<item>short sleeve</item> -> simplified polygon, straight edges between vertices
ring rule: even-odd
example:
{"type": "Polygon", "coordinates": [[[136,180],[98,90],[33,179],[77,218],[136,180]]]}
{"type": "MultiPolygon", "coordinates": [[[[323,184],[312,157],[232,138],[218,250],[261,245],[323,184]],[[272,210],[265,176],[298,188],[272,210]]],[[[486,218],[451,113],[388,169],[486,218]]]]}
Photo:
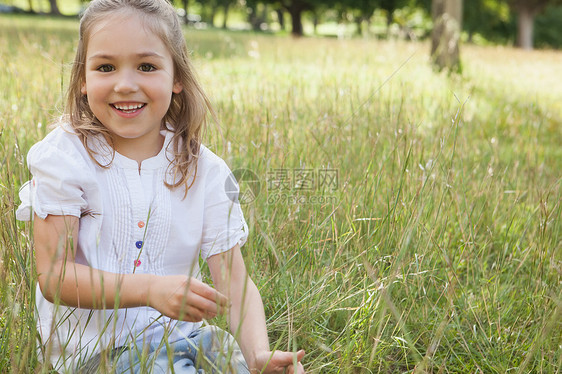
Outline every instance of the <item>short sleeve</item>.
{"type": "Polygon", "coordinates": [[[16,219],[21,220],[31,220],[33,212],[43,219],[50,215],[70,215],[79,217],[88,204],[84,198],[83,186],[86,173],[86,165],[80,165],[81,157],[73,154],[72,149],[63,150],[44,141],[34,145],[29,152],[27,158],[29,171],[32,175],[32,179],[23,185],[19,192],[21,203],[16,212],[16,219]]]}
{"type": "Polygon", "coordinates": [[[223,160],[219,158],[220,162],[211,169],[208,176],[209,180],[205,192],[205,205],[201,246],[201,256],[205,259],[216,254],[224,252],[229,250],[237,244],[241,246],[246,242],[248,235],[248,229],[238,198],[239,186],[230,170],[223,160]]]}

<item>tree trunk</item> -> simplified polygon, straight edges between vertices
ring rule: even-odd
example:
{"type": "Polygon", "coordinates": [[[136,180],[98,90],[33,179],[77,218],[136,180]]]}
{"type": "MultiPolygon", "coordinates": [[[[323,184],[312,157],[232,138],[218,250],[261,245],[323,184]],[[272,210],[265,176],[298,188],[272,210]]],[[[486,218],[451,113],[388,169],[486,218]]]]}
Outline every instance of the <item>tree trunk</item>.
{"type": "Polygon", "coordinates": [[[517,45],[523,49],[528,50],[533,50],[533,41],[534,19],[535,15],[533,11],[526,7],[519,7],[518,10],[518,26],[517,45]]]}
{"type": "Polygon", "coordinates": [[[439,70],[446,69],[453,71],[460,71],[460,57],[459,44],[460,34],[462,27],[462,0],[432,0],[432,16],[434,24],[432,32],[431,58],[433,63],[439,70]]]}
{"type": "Polygon", "coordinates": [[[263,25],[267,23],[267,18],[268,10],[267,6],[260,3],[256,3],[253,7],[249,8],[248,15],[248,21],[254,31],[264,31],[263,25]]]}
{"type": "Polygon", "coordinates": [[[280,25],[281,30],[285,30],[285,24],[284,13],[282,9],[277,9],[275,10],[277,15],[278,21],[280,25]]]}
{"type": "Polygon", "coordinates": [[[388,37],[390,34],[390,28],[392,24],[393,20],[393,10],[389,10],[391,9],[387,10],[386,17],[387,35],[388,37]]]}
{"type": "Polygon", "coordinates": [[[218,7],[219,6],[215,4],[217,3],[215,3],[211,5],[211,9],[209,17],[209,22],[212,28],[213,26],[214,28],[215,19],[218,7]]]}
{"type": "Polygon", "coordinates": [[[182,3],[183,3],[183,7],[185,12],[184,16],[184,20],[185,24],[188,24],[189,20],[188,19],[188,10],[189,0],[183,0],[182,3]]]}
{"type": "Polygon", "coordinates": [[[302,10],[298,7],[289,7],[291,8],[287,9],[290,14],[292,23],[292,29],[291,34],[294,36],[298,37],[303,36],[302,14],[302,10]]]}
{"type": "Polygon", "coordinates": [[[267,27],[266,29],[269,29],[268,16],[269,12],[269,8],[268,4],[264,4],[262,10],[260,18],[261,19],[260,26],[260,30],[262,30],[263,32],[264,29],[262,29],[262,25],[266,23],[267,27]]]}
{"type": "Polygon", "coordinates": [[[260,31],[260,27],[261,21],[257,12],[258,12],[257,6],[257,4],[255,8],[249,8],[248,18],[248,22],[249,22],[251,26],[253,31],[260,31]]]}
{"type": "Polygon", "coordinates": [[[319,19],[319,15],[315,12],[314,11],[313,18],[313,29],[314,35],[317,35],[317,28],[319,24],[320,20],[319,19]]]}
{"type": "Polygon", "coordinates": [[[363,17],[359,16],[355,19],[356,27],[358,36],[363,36],[362,24],[363,22],[363,17]]]}
{"type": "Polygon", "coordinates": [[[224,7],[224,18],[222,28],[225,29],[227,28],[227,21],[228,17],[229,7],[230,4],[225,4],[224,7]]]}
{"type": "Polygon", "coordinates": [[[57,0],[49,0],[50,6],[50,10],[51,8],[50,14],[55,15],[61,15],[60,11],[58,7],[57,0]]]}

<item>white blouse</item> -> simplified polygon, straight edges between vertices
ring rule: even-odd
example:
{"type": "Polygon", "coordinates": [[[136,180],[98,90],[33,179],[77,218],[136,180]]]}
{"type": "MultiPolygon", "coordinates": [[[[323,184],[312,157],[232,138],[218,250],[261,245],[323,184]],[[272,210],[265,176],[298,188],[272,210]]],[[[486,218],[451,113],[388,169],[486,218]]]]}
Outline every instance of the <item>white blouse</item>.
{"type": "MultiPolygon", "coordinates": [[[[248,229],[235,194],[228,190],[238,186],[225,162],[206,147],[201,146],[196,177],[184,199],[185,188],[181,187],[171,190],[164,185],[164,179],[173,180],[168,167],[172,157],[170,140],[173,134],[169,131],[161,132],[165,137],[164,147],[159,154],[142,162],[140,169],[137,162],[117,153],[113,156],[102,137],[92,139],[88,144],[98,153],[95,157],[103,166],[111,162],[108,168],[99,167],[90,157],[77,135],[66,125],[61,125],[32,147],[28,155],[28,165],[33,178],[22,187],[19,194],[22,202],[16,213],[18,220],[31,220],[34,211],[41,218],[51,215],[69,215],[79,217],[79,234],[75,262],[106,271],[117,273],[148,273],[161,275],[184,274],[199,277],[199,254],[204,259],[246,242],[248,229]]],[[[166,332],[169,342],[186,336],[201,324],[171,320],[154,309],[147,307],[111,310],[91,310],[54,305],[45,299],[37,285],[38,330],[45,346],[51,345],[49,359],[55,368],[69,372],[103,348],[123,345],[132,340],[160,341],[166,332]]]]}

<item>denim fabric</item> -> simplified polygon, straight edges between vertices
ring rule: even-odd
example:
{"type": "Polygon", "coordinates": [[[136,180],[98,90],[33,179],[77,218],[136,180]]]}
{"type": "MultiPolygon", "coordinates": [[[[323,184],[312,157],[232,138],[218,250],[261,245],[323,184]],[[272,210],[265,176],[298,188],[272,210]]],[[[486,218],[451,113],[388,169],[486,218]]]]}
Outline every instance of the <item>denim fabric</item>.
{"type": "MultiPolygon", "coordinates": [[[[166,344],[162,343],[154,343],[143,347],[132,346],[127,349],[117,348],[111,353],[111,360],[115,363],[111,366],[115,373],[143,373],[164,374],[168,373],[187,374],[216,374],[221,373],[248,374],[249,370],[242,354],[234,338],[226,332],[214,326],[206,326],[192,332],[187,338],[166,344]]],[[[82,368],[81,372],[99,372],[90,365],[89,369],[82,368]]]]}

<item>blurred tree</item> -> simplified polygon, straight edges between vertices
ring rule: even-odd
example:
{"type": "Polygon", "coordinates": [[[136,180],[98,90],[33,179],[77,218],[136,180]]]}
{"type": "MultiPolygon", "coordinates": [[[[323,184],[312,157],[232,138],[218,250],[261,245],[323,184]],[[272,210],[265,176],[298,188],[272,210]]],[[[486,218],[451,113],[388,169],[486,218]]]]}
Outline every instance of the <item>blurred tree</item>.
{"type": "Polygon", "coordinates": [[[535,17],[543,11],[547,6],[552,5],[562,4],[562,0],[508,0],[510,7],[518,14],[517,25],[517,39],[516,41],[518,46],[524,49],[533,49],[533,43],[534,23],[535,17]]]}
{"type": "Polygon", "coordinates": [[[534,44],[538,47],[546,47],[562,49],[562,21],[562,5],[552,5],[547,7],[544,12],[536,17],[535,22],[534,44]]]}
{"type": "MultiPolygon", "coordinates": [[[[201,7],[201,12],[200,16],[202,21],[207,23],[214,28],[215,24],[215,18],[220,8],[222,8],[224,17],[221,27],[226,28],[227,27],[228,13],[231,5],[235,5],[237,1],[235,0],[197,0],[201,7]]],[[[181,0],[186,2],[189,0],[181,0]]]]}
{"type": "Polygon", "coordinates": [[[286,29],[285,25],[285,19],[284,10],[280,7],[276,7],[275,12],[277,16],[277,19],[279,23],[281,30],[285,30],[286,29]]]}
{"type": "Polygon", "coordinates": [[[288,12],[291,18],[292,25],[291,34],[294,36],[302,36],[304,32],[303,28],[302,19],[302,13],[305,11],[311,11],[318,2],[314,0],[281,0],[280,2],[282,7],[288,12]]]}
{"type": "Polygon", "coordinates": [[[309,13],[310,13],[312,20],[314,29],[313,31],[315,35],[317,35],[318,25],[326,21],[327,20],[326,15],[328,15],[332,9],[334,11],[334,4],[330,4],[326,2],[322,3],[318,3],[318,5],[315,5],[309,13]]]}
{"type": "Polygon", "coordinates": [[[418,7],[424,10],[429,14],[431,14],[432,2],[432,0],[412,0],[408,5],[418,7]]]}
{"type": "Polygon", "coordinates": [[[188,18],[189,13],[188,12],[189,4],[189,0],[182,0],[182,3],[184,11],[184,23],[187,24],[188,24],[189,21],[188,18]]]}
{"type": "Polygon", "coordinates": [[[198,2],[201,6],[201,12],[200,16],[202,21],[208,24],[212,27],[214,26],[214,20],[219,7],[219,0],[199,0],[198,2]]]}
{"type": "Polygon", "coordinates": [[[385,10],[386,14],[387,34],[389,33],[391,24],[392,24],[395,10],[403,7],[409,4],[411,2],[408,0],[379,0],[376,1],[379,8],[385,10]]]}
{"type": "Polygon", "coordinates": [[[468,34],[468,41],[472,42],[475,34],[479,34],[489,40],[500,40],[504,41],[508,38],[511,31],[509,26],[511,19],[509,7],[506,2],[494,0],[471,0],[464,3],[463,16],[463,28],[468,34]]]}
{"type": "Polygon", "coordinates": [[[50,14],[55,15],[61,15],[60,11],[58,7],[57,0],[49,0],[50,8],[50,14]]]}
{"type": "Polygon", "coordinates": [[[342,13],[347,12],[351,14],[356,24],[357,32],[359,35],[363,35],[363,23],[366,22],[369,24],[374,12],[379,4],[378,5],[379,1],[369,0],[359,0],[353,1],[347,0],[339,0],[336,5],[342,13]]]}
{"type": "MultiPolygon", "coordinates": [[[[313,12],[320,7],[329,8],[335,4],[335,0],[263,0],[262,2],[274,5],[275,8],[279,7],[288,12],[291,18],[292,25],[291,34],[294,36],[302,36],[304,33],[302,19],[303,14],[305,11],[309,11],[313,12]]],[[[245,1],[248,3],[251,1],[247,0],[245,1]]]]}
{"type": "Polygon", "coordinates": [[[432,18],[434,23],[432,32],[431,57],[433,63],[439,70],[446,69],[453,71],[460,71],[460,54],[459,50],[460,34],[462,27],[462,0],[432,0],[432,18]]]}
{"type": "Polygon", "coordinates": [[[261,25],[267,22],[266,6],[263,2],[256,0],[245,0],[248,17],[248,21],[250,25],[254,31],[261,31],[261,25]]]}
{"type": "Polygon", "coordinates": [[[217,0],[218,5],[222,7],[223,9],[223,15],[224,15],[222,27],[224,29],[228,28],[227,27],[227,23],[229,11],[231,6],[233,6],[236,4],[236,0],[217,0]]]}

